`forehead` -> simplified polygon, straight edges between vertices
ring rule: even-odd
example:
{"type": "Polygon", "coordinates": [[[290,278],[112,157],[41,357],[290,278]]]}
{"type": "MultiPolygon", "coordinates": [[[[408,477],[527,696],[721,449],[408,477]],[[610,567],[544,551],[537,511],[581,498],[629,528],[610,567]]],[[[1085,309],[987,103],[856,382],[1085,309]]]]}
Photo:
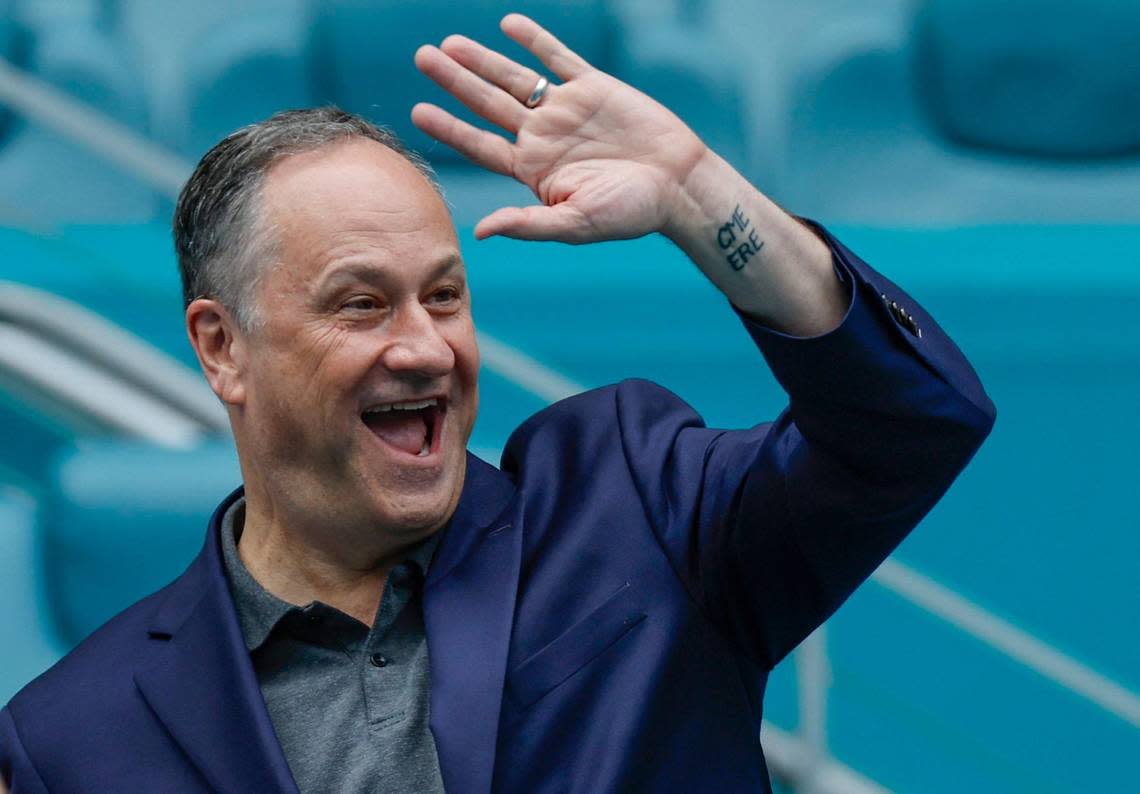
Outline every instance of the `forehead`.
{"type": "Polygon", "coordinates": [[[266,219],[280,244],[283,264],[306,265],[319,269],[346,255],[370,254],[381,259],[391,256],[435,259],[450,250],[458,252],[458,241],[446,205],[427,179],[406,159],[376,141],[353,139],[282,159],[268,171],[261,196],[266,219]]]}

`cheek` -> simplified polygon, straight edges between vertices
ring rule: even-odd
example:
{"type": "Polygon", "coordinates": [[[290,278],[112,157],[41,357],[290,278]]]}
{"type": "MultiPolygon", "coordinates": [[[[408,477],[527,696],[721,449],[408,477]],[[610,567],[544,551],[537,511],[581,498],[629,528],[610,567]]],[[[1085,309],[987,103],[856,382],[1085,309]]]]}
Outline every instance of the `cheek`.
{"type": "Polygon", "coordinates": [[[475,331],[469,315],[468,315],[449,337],[448,341],[456,360],[455,365],[465,383],[474,383],[478,374],[480,359],[475,331]]]}
{"type": "Polygon", "coordinates": [[[319,376],[325,373],[330,374],[365,366],[375,345],[375,341],[369,334],[350,330],[326,321],[302,328],[294,345],[296,359],[305,363],[310,372],[310,376],[319,376]]]}
{"type": "Polygon", "coordinates": [[[342,404],[354,394],[354,388],[368,368],[366,352],[363,345],[354,344],[350,334],[340,329],[326,327],[319,329],[300,328],[277,336],[277,342],[264,351],[254,367],[259,384],[276,405],[276,413],[287,417],[292,415],[298,423],[311,421],[312,414],[339,411],[342,404]]]}
{"type": "Polygon", "coordinates": [[[455,350],[457,374],[461,381],[466,394],[472,416],[477,412],[479,399],[478,388],[478,378],[480,363],[480,357],[473,339],[465,348],[455,350]]]}

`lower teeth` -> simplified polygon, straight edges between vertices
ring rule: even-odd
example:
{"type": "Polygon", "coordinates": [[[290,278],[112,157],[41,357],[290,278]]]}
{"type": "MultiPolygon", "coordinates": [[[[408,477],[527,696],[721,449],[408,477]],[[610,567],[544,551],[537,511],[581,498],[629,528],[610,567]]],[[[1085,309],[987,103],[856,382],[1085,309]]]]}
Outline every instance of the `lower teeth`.
{"type": "Polygon", "coordinates": [[[420,450],[418,456],[422,457],[428,455],[430,451],[430,444],[426,437],[420,450]]]}

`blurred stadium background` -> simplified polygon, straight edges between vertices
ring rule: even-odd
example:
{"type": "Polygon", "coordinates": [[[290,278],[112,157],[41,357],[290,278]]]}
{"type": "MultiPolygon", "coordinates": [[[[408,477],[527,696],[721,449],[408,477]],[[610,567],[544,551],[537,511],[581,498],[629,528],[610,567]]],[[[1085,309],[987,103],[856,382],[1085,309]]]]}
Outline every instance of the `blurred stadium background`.
{"type": "Polygon", "coordinates": [[[688,399],[715,426],[744,426],[775,417],[787,401],[718,295],[663,239],[584,247],[473,239],[470,229],[491,208],[532,198],[508,180],[481,172],[413,129],[407,114],[416,100],[455,106],[411,64],[415,47],[458,31],[522,57],[496,26],[504,12],[524,10],[591,61],[671,107],[762,190],[793,212],[819,220],[932,311],[975,365],[1000,411],[994,435],[940,505],[864,588],[772,676],[762,739],[784,792],[1133,792],[1140,739],[1140,530],[1135,491],[1140,465],[1140,5],[1132,0],[753,0],[475,0],[453,4],[444,0],[0,0],[0,594],[0,704],[113,613],[177,575],[202,544],[206,516],[239,479],[223,413],[201,381],[182,330],[178,278],[167,226],[174,198],[197,157],[228,131],[288,107],[336,103],[392,127],[437,166],[462,234],[484,351],[483,409],[471,447],[493,461],[516,423],[566,393],[633,375],[654,378],[688,399]]]}

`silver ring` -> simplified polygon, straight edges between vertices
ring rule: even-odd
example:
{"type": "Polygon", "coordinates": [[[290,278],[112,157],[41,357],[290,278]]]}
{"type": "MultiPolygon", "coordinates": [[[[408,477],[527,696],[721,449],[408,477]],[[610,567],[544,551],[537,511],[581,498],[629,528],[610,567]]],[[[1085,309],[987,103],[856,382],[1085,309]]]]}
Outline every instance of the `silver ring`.
{"type": "Polygon", "coordinates": [[[544,96],[549,85],[549,81],[544,77],[540,77],[535,87],[527,99],[524,104],[528,108],[534,108],[539,104],[544,96]]]}

